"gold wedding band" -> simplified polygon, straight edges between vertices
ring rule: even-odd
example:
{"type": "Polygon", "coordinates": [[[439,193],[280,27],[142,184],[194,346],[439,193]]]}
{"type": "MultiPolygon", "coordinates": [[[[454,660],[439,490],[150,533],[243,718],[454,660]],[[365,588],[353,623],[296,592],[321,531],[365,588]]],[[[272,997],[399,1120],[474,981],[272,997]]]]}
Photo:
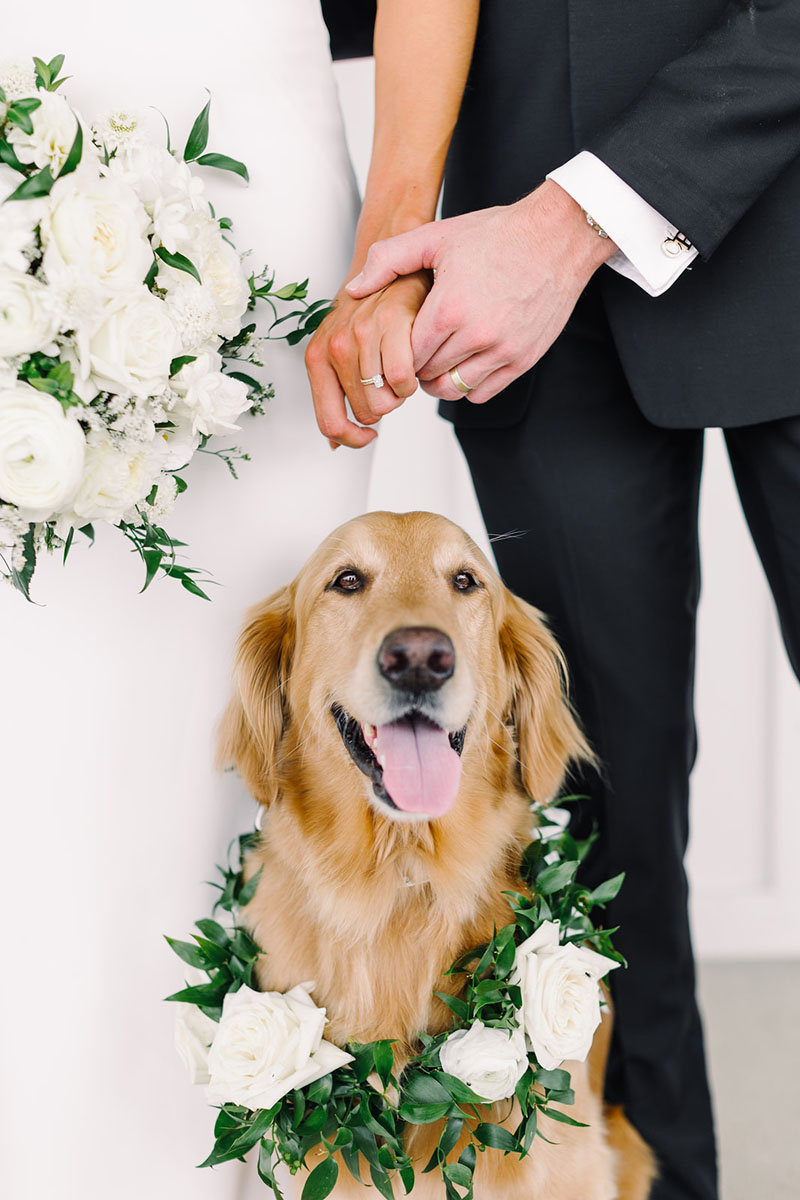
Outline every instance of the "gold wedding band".
{"type": "Polygon", "coordinates": [[[465,395],[471,391],[473,387],[465,383],[458,370],[454,365],[448,372],[451,381],[458,391],[465,395]]]}
{"type": "Polygon", "coordinates": [[[371,385],[378,389],[385,386],[385,381],[382,374],[379,373],[369,378],[360,380],[363,386],[367,386],[371,385]]]}

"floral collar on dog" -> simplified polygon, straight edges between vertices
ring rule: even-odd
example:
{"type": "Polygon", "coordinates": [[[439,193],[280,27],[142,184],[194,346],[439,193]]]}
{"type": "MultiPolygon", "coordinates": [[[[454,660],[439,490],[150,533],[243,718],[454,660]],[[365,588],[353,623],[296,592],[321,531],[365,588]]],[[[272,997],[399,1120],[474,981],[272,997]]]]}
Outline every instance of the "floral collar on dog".
{"type": "Polygon", "coordinates": [[[476,1149],[488,1147],[525,1156],[532,1147],[541,1115],[569,1125],[580,1125],[563,1110],[574,1098],[564,1060],[584,1061],[601,1018],[600,978],[625,961],[613,948],[609,931],[594,928],[590,913],[615,897],[623,881],[621,874],[590,891],[575,880],[594,838],[578,842],[566,831],[567,810],[551,807],[538,813],[541,822],[523,856],[522,877],[531,894],[507,893],[514,920],[455,962],[448,973],[465,977],[461,996],[437,993],[453,1014],[453,1029],[434,1037],[420,1033],[420,1052],[396,1078],[391,1039],[338,1047],[323,1038],[326,1014],[312,999],[313,983],[301,984],[285,994],[257,991],[254,985],[259,948],[237,918],[253,897],[259,876],[244,880],[242,861],[259,832],[239,837],[239,866],[222,868],[216,905],[231,918],[224,925],[212,918],[197,920],[193,943],[166,939],[190,969],[185,987],[167,999],[179,1003],[175,1044],[195,1083],[206,1085],[209,1102],[219,1106],[213,1149],[203,1167],[239,1159],[258,1146],[257,1175],[280,1198],[274,1171],[281,1161],[293,1172],[308,1169],[302,1200],[322,1200],[334,1189],[340,1168],[336,1155],[360,1183],[365,1159],[373,1185],[386,1200],[393,1200],[392,1175],[399,1172],[407,1192],[414,1183],[414,1167],[402,1144],[405,1124],[443,1123],[434,1154],[424,1170],[440,1170],[448,1200],[472,1200],[476,1149]],[[519,1122],[514,1130],[482,1120],[476,1106],[513,1097],[519,1105],[519,1122]],[[470,1140],[455,1161],[449,1157],[465,1131],[470,1140]]]}

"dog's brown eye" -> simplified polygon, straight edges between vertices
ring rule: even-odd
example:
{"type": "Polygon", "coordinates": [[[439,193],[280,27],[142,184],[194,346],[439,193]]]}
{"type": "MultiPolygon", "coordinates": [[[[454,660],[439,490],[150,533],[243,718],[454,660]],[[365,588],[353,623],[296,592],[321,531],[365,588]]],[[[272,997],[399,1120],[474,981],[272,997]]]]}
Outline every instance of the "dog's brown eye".
{"type": "Polygon", "coordinates": [[[480,586],[474,576],[469,571],[459,571],[453,578],[453,585],[455,589],[464,592],[473,590],[480,586]]]}
{"type": "Polygon", "coordinates": [[[364,585],[364,578],[354,569],[349,568],[339,573],[330,586],[334,590],[338,590],[342,592],[350,593],[359,591],[364,585]]]}

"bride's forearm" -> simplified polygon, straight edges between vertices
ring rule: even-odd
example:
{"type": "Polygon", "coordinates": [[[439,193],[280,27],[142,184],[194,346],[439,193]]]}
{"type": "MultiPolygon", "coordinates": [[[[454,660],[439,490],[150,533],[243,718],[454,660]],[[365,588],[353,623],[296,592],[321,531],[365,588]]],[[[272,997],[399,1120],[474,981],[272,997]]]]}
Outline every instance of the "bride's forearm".
{"type": "Polygon", "coordinates": [[[480,0],[379,0],[375,33],[376,85],[376,108],[374,140],[365,196],[357,233],[354,264],[359,266],[371,244],[378,239],[413,228],[434,217],[450,139],[455,125],[472,54],[480,0]]]}

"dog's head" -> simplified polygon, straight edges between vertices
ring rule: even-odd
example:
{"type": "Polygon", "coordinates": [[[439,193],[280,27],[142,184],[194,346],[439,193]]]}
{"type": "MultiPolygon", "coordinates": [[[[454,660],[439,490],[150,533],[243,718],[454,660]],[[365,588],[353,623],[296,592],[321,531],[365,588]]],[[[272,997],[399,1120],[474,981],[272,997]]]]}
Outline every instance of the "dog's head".
{"type": "Polygon", "coordinates": [[[489,771],[541,802],[559,787],[568,762],[590,754],[567,703],[564,658],[538,612],[509,593],[471,538],[445,518],[425,513],[372,513],[347,523],[327,538],[295,579],[252,612],[238,646],[235,693],[222,724],[221,760],[235,762],[254,796],[266,805],[286,789],[327,789],[351,791],[356,769],[361,773],[359,794],[385,816],[398,821],[427,821],[443,817],[457,802],[467,773],[474,782],[489,771]]]}

